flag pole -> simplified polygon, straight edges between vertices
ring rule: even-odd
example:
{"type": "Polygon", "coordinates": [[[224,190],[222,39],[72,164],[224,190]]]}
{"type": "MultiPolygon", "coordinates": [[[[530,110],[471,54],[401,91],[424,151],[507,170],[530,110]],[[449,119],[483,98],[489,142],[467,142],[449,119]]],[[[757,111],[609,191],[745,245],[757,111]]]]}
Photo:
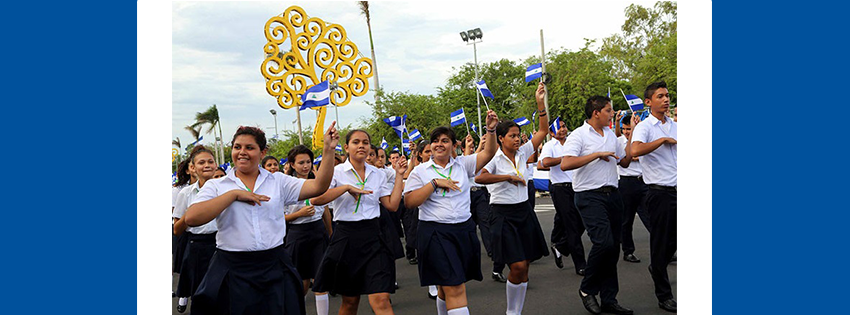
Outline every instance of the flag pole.
{"type": "MultiPolygon", "coordinates": [[[[545,54],[544,44],[543,29],[540,29],[540,34],[541,56],[541,76],[540,80],[543,82],[545,71],[545,67],[546,63],[545,54]]],[[[544,105],[547,116],[550,113],[548,103],[548,89],[544,83],[544,105]]],[[[547,131],[546,139],[548,140],[550,137],[547,131]]],[[[553,117],[550,114],[549,118],[553,117]]]]}
{"type": "Polygon", "coordinates": [[[628,103],[628,98],[627,100],[626,96],[622,90],[623,89],[620,89],[621,93],[624,97],[625,101],[626,99],[628,110],[631,113],[635,112],[631,109],[631,107],[628,103]]]}
{"type": "Polygon", "coordinates": [[[296,109],[297,122],[298,130],[298,134],[299,144],[302,145],[303,145],[303,141],[302,128],[300,110],[301,112],[300,106],[294,109],[296,109]]]}
{"type": "MultiPolygon", "coordinates": [[[[483,99],[485,103],[485,105],[488,111],[490,110],[488,105],[486,101],[486,98],[481,91],[480,88],[479,89],[476,82],[476,88],[478,91],[481,97],[481,99],[483,99]]],[[[480,120],[479,123],[481,123],[480,120]]]]}
{"type": "Polygon", "coordinates": [[[467,129],[468,135],[471,135],[469,124],[470,123],[465,122],[465,124],[467,129]]]}

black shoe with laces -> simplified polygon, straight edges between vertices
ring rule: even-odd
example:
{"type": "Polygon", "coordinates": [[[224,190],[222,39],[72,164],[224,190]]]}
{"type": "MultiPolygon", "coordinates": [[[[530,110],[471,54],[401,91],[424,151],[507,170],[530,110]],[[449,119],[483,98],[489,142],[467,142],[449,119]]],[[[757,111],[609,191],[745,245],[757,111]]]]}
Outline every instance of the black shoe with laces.
{"type": "Polygon", "coordinates": [[[492,274],[492,278],[493,280],[498,282],[505,283],[507,282],[507,280],[501,273],[493,272],[492,274]]]}
{"type": "Polygon", "coordinates": [[[186,311],[187,307],[186,305],[177,305],[177,308],[176,308],[179,313],[184,313],[186,311]]]}
{"type": "Polygon", "coordinates": [[[579,295],[585,309],[593,314],[601,314],[602,311],[594,295],[584,295],[579,289],[579,295]]]}
{"type": "Polygon", "coordinates": [[[551,248],[552,253],[555,260],[555,263],[558,268],[561,269],[564,267],[562,259],[563,257],[558,255],[557,253],[558,253],[554,245],[551,248]]]}

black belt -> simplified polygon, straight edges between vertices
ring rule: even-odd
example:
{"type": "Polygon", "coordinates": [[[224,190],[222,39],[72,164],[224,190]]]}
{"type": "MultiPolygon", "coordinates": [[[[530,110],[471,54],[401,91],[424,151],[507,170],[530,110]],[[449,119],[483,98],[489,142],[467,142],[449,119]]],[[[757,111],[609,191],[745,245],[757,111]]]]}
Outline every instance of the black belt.
{"type": "Polygon", "coordinates": [[[676,192],[677,191],[677,187],[675,186],[665,186],[653,184],[648,184],[648,187],[651,189],[666,191],[676,192]]]}
{"type": "Polygon", "coordinates": [[[598,188],[585,191],[586,192],[609,193],[613,192],[617,190],[617,188],[612,186],[605,186],[598,188]]]}
{"type": "Polygon", "coordinates": [[[631,176],[621,175],[620,178],[629,178],[638,179],[642,177],[643,176],[638,175],[640,176],[631,176]]]}
{"type": "Polygon", "coordinates": [[[481,187],[477,186],[472,186],[470,189],[470,191],[477,191],[482,190],[486,191],[486,187],[482,186],[481,187]]]}
{"type": "Polygon", "coordinates": [[[565,182],[561,183],[555,183],[551,184],[554,186],[561,187],[572,187],[572,183],[570,182],[565,182]]]}

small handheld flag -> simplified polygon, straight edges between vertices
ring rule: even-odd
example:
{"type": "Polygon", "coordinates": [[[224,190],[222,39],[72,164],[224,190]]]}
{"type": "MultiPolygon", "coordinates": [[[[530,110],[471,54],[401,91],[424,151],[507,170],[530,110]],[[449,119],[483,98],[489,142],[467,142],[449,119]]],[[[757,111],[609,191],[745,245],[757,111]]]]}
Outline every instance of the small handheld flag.
{"type": "Polygon", "coordinates": [[[478,133],[478,131],[477,126],[476,126],[473,124],[475,123],[471,124],[471,127],[472,131],[476,133],[477,135],[478,133]]]}
{"type": "Polygon", "coordinates": [[[283,165],[287,162],[288,158],[284,158],[280,160],[280,165],[283,165]]]}
{"type": "Polygon", "coordinates": [[[380,147],[385,150],[387,149],[388,145],[388,144],[384,137],[382,137],[382,141],[380,147]]]}
{"type": "Polygon", "coordinates": [[[382,120],[389,125],[395,131],[399,138],[403,138],[403,134],[406,129],[406,125],[405,125],[407,114],[402,116],[391,116],[382,120]]]}
{"type": "Polygon", "coordinates": [[[550,129],[551,132],[556,133],[560,127],[561,123],[561,121],[559,117],[556,117],[553,122],[549,129],[550,129]]]}
{"type": "Polygon", "coordinates": [[[394,146],[392,150],[394,152],[398,152],[399,151],[397,146],[394,146]]]}
{"type": "Polygon", "coordinates": [[[301,98],[302,105],[298,110],[303,110],[309,108],[324,106],[329,104],[330,94],[330,90],[328,85],[328,81],[324,81],[308,89],[304,93],[301,98]]]}
{"type": "Polygon", "coordinates": [[[322,160],[322,155],[320,155],[314,160],[313,164],[314,164],[318,165],[322,160]]]}
{"type": "Polygon", "coordinates": [[[634,111],[642,110],[644,107],[644,105],[642,101],[638,96],[634,95],[626,95],[625,97],[628,104],[631,110],[634,111]]]}
{"type": "Polygon", "coordinates": [[[415,141],[421,138],[421,136],[420,132],[416,129],[413,130],[413,131],[408,134],[409,138],[414,141],[415,141]]]}
{"type": "Polygon", "coordinates": [[[542,76],[542,63],[538,63],[532,65],[527,68],[525,82],[529,82],[535,79],[543,77],[542,76]]]}
{"type": "Polygon", "coordinates": [[[405,154],[410,154],[410,152],[411,152],[409,148],[410,144],[410,140],[408,139],[402,139],[402,149],[404,150],[405,154]]]}
{"type": "Polygon", "coordinates": [[[454,127],[466,122],[465,117],[464,109],[462,108],[458,110],[451,113],[451,126],[454,127]]]}
{"type": "Polygon", "coordinates": [[[342,146],[338,144],[337,144],[335,148],[335,152],[336,151],[340,153],[344,152],[343,151],[342,146]]]}
{"type": "Polygon", "coordinates": [[[520,127],[531,124],[531,122],[525,117],[522,117],[512,120],[520,126],[520,127]]]}
{"type": "Polygon", "coordinates": [[[493,95],[487,86],[484,80],[480,80],[482,81],[476,83],[478,88],[481,92],[483,96],[488,97],[492,99],[494,99],[494,97],[493,95]]]}

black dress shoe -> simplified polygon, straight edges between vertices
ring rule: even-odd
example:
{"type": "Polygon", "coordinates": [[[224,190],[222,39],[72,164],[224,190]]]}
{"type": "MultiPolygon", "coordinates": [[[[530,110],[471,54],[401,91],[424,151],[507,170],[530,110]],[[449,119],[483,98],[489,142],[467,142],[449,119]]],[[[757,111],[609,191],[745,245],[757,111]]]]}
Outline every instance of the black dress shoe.
{"type": "Polygon", "coordinates": [[[580,289],[579,291],[579,295],[585,309],[591,313],[594,314],[601,314],[602,311],[595,297],[595,296],[587,294],[589,295],[584,296],[582,293],[580,289]]]}
{"type": "Polygon", "coordinates": [[[186,311],[187,307],[186,305],[177,305],[177,308],[176,308],[179,313],[184,313],[186,311]]]}
{"type": "Polygon", "coordinates": [[[581,268],[576,271],[576,274],[581,276],[585,276],[585,268],[581,268]]]}
{"type": "Polygon", "coordinates": [[[677,255],[675,252],[671,259],[670,263],[678,262],[677,261],[677,255]]]}
{"type": "Polygon", "coordinates": [[[642,261],[633,254],[626,254],[628,255],[624,255],[623,260],[629,262],[636,263],[640,263],[638,262],[642,261]]]}
{"type": "Polygon", "coordinates": [[[662,302],[659,302],[659,307],[667,311],[675,313],[677,312],[677,305],[676,300],[671,298],[662,302]]]}
{"type": "Polygon", "coordinates": [[[602,312],[606,313],[615,314],[629,315],[634,314],[634,311],[630,309],[623,307],[618,304],[603,304],[601,308],[602,312]]]}
{"type": "Polygon", "coordinates": [[[398,282],[395,282],[394,285],[394,289],[396,290],[400,289],[399,288],[398,282]]]}
{"type": "Polygon", "coordinates": [[[418,262],[417,258],[413,257],[415,258],[411,258],[408,260],[410,265],[417,265],[418,263],[418,262]]]}
{"type": "Polygon", "coordinates": [[[562,259],[562,257],[558,255],[556,250],[555,246],[552,246],[551,249],[555,262],[556,266],[560,269],[561,269],[564,267],[562,259]]]}
{"type": "Polygon", "coordinates": [[[176,292],[175,294],[172,290],[172,298],[176,297],[176,292]]]}
{"type": "Polygon", "coordinates": [[[492,278],[493,280],[498,282],[505,283],[507,282],[507,280],[501,273],[493,272],[492,274],[492,278]]]}

